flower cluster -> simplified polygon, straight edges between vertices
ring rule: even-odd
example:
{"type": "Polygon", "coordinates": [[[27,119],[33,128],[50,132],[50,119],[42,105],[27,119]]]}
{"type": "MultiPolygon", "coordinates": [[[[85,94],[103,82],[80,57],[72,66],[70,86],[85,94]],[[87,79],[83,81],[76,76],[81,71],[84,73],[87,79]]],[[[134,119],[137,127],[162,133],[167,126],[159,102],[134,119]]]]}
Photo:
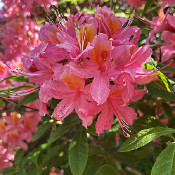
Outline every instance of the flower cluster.
{"type": "Polygon", "coordinates": [[[164,10],[166,6],[163,5],[160,9],[157,17],[153,17],[152,21],[150,22],[151,26],[153,29],[150,33],[148,38],[147,39],[148,42],[151,39],[152,42],[155,41],[155,34],[162,32],[162,34],[161,36],[163,40],[165,43],[165,45],[161,46],[157,51],[157,53],[161,54],[161,61],[164,62],[168,61],[174,57],[175,55],[175,25],[174,20],[175,22],[175,16],[169,14],[169,9],[165,15],[164,10]]]}
{"type": "Polygon", "coordinates": [[[58,168],[54,168],[54,167],[50,170],[52,171],[48,174],[51,175],[64,175],[64,170],[59,170],[58,168]]]}
{"type": "Polygon", "coordinates": [[[122,127],[127,127],[127,124],[131,124],[137,116],[134,110],[127,105],[131,102],[139,100],[146,93],[146,89],[138,89],[136,85],[140,84],[144,85],[157,78],[156,73],[152,70],[147,70],[141,67],[150,60],[152,51],[148,45],[138,47],[138,42],[141,31],[137,26],[129,26],[130,22],[124,27],[127,21],[125,18],[118,18],[106,7],[97,7],[95,15],[83,13],[70,16],[66,22],[60,19],[60,23],[52,25],[46,23],[39,33],[39,38],[42,44],[29,53],[30,57],[22,60],[27,73],[26,75],[30,80],[40,85],[39,97],[41,102],[40,111],[41,115],[47,114],[47,108],[46,106],[51,98],[59,99],[61,100],[58,104],[53,113],[54,119],[62,120],[75,110],[85,127],[92,124],[95,115],[99,114],[96,124],[96,130],[98,134],[110,129],[114,119],[113,116],[114,114],[122,127]]]}
{"type": "Polygon", "coordinates": [[[3,59],[7,61],[12,59],[17,60],[22,57],[28,55],[28,52],[38,45],[39,43],[38,36],[39,26],[37,26],[35,22],[34,22],[30,19],[29,19],[16,18],[8,22],[4,25],[2,25],[1,30],[3,31],[0,36],[1,37],[3,46],[6,48],[5,53],[3,59]]]}
{"type": "Polygon", "coordinates": [[[140,7],[147,2],[144,0],[125,0],[127,3],[135,8],[139,8],[140,7]]]}
{"type": "MultiPolygon", "coordinates": [[[[0,58],[0,81],[7,77],[8,75],[8,71],[7,67],[1,60],[0,58]]],[[[5,81],[0,83],[0,88],[2,88],[6,86],[6,82],[5,81]]]]}
{"type": "Polygon", "coordinates": [[[2,169],[9,166],[12,166],[12,163],[8,160],[13,160],[14,156],[14,151],[16,147],[19,147],[25,150],[27,150],[28,147],[26,142],[31,142],[33,135],[33,133],[37,130],[37,126],[41,119],[41,117],[37,111],[31,111],[30,108],[34,108],[37,109],[39,104],[38,101],[34,101],[36,102],[29,103],[27,106],[29,109],[26,110],[24,114],[20,114],[16,112],[10,112],[6,111],[1,113],[0,126],[0,141],[1,139],[0,148],[0,169],[2,169]]]}
{"type": "Polygon", "coordinates": [[[1,144],[0,145],[0,170],[7,167],[12,166],[12,163],[10,161],[14,159],[14,155],[13,152],[9,151],[6,147],[1,144]]]}
{"type": "MultiPolygon", "coordinates": [[[[16,112],[6,112],[2,113],[2,117],[0,120],[0,140],[2,140],[2,144],[5,145],[8,150],[13,151],[18,145],[20,148],[24,148],[22,149],[27,150],[27,146],[26,142],[31,142],[33,135],[37,128],[37,126],[41,118],[38,112],[34,112],[30,110],[28,110],[25,112],[26,113],[22,115],[16,112]]],[[[28,107],[33,107],[38,108],[38,103],[37,101],[29,104],[28,103],[28,107]]]]}
{"type": "Polygon", "coordinates": [[[58,3],[54,0],[2,0],[3,6],[1,10],[0,9],[0,14],[5,18],[12,18],[18,16],[30,16],[31,14],[35,14],[39,12],[41,11],[37,8],[40,7],[42,5],[44,5],[47,9],[52,3],[52,5],[56,5],[58,3]]]}
{"type": "MultiPolygon", "coordinates": [[[[130,5],[134,7],[135,8],[139,8],[146,3],[146,0],[123,0],[126,2],[130,5]]],[[[162,5],[165,6],[171,4],[175,4],[175,0],[161,0],[162,5]]]]}

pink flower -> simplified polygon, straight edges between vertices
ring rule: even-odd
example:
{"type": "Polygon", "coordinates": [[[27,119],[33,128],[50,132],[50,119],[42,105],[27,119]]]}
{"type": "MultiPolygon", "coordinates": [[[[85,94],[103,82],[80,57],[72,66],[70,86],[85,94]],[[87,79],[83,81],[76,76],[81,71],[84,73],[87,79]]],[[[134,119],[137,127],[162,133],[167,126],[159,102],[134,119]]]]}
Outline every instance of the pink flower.
{"type": "Polygon", "coordinates": [[[1,32],[2,43],[6,49],[5,52],[4,57],[3,59],[7,61],[12,60],[17,60],[22,57],[25,56],[27,56],[29,51],[33,49],[33,45],[35,47],[39,44],[38,35],[37,33],[39,28],[31,19],[26,19],[24,20],[20,18],[18,18],[10,21],[1,27],[1,30],[3,30],[2,34],[1,32]]]}
{"type": "MultiPolygon", "coordinates": [[[[3,117],[0,122],[0,138],[5,145],[6,143],[6,147],[11,151],[16,147],[18,146],[23,149],[26,150],[27,150],[27,146],[26,141],[29,142],[32,140],[33,134],[36,131],[38,123],[40,122],[41,117],[38,112],[31,112],[28,108],[23,116],[16,112],[12,112],[9,114],[3,114],[3,117]]],[[[35,101],[27,105],[28,107],[32,107],[36,109],[40,108],[39,107],[39,101],[35,101]]]]}
{"type": "Polygon", "coordinates": [[[64,170],[60,170],[57,168],[52,167],[51,172],[50,171],[49,175],[64,175],[64,170]]]}
{"type": "Polygon", "coordinates": [[[58,104],[53,113],[54,117],[59,120],[62,120],[70,114],[75,108],[75,110],[79,116],[83,121],[83,125],[86,127],[92,123],[92,117],[86,118],[86,116],[85,116],[79,112],[79,108],[83,105],[87,104],[87,100],[91,99],[89,92],[89,86],[85,86],[85,82],[83,79],[72,74],[69,68],[66,68],[61,76],[61,80],[49,81],[45,82],[41,88],[40,93],[39,92],[41,102],[46,103],[52,98],[58,99],[62,99],[62,101],[58,104]]]}
{"type": "Polygon", "coordinates": [[[47,63],[47,62],[42,60],[42,58],[36,57],[34,57],[33,60],[29,58],[23,58],[22,60],[23,64],[26,69],[26,74],[25,72],[27,79],[28,77],[31,82],[34,82],[38,84],[42,84],[45,82],[43,81],[49,80],[54,77],[58,75],[61,70],[61,65],[52,63],[47,63]],[[59,71],[56,69],[60,69],[59,71]]]}
{"type": "Polygon", "coordinates": [[[93,120],[93,116],[101,112],[98,118],[96,126],[98,134],[102,133],[111,128],[114,113],[122,127],[128,124],[132,124],[133,120],[137,117],[133,109],[127,106],[132,101],[136,101],[142,97],[145,93],[147,89],[141,90],[137,89],[137,84],[146,84],[158,78],[154,70],[147,70],[141,67],[151,59],[151,50],[149,45],[138,47],[138,42],[141,31],[137,26],[132,26],[122,27],[127,20],[117,18],[110,10],[105,7],[102,8],[98,7],[95,16],[84,13],[69,17],[67,22],[61,22],[58,24],[51,25],[47,23],[40,31],[39,38],[43,43],[28,54],[33,59],[23,58],[23,64],[27,71],[26,76],[32,81],[40,85],[39,100],[40,98],[40,114],[44,115],[47,114],[47,106],[52,98],[61,100],[54,110],[53,115],[57,120],[62,120],[75,110],[85,127],[89,126],[93,120]]]}
{"type": "MultiPolygon", "coordinates": [[[[8,70],[6,65],[0,60],[0,81],[7,77],[8,75],[8,70]]],[[[0,88],[2,88],[6,86],[6,81],[5,81],[1,83],[0,84],[0,88]]]]}
{"type": "Polygon", "coordinates": [[[29,0],[31,1],[25,0],[2,0],[3,4],[2,10],[0,12],[1,15],[6,18],[10,18],[18,16],[25,16],[23,17],[30,16],[32,14],[40,13],[41,11],[42,10],[38,8],[44,3],[44,4],[46,8],[49,8],[51,4],[53,5],[57,5],[57,1],[55,0],[29,0]],[[36,10],[37,7],[37,12],[36,10]]]}
{"type": "Polygon", "coordinates": [[[155,40],[154,35],[159,32],[166,31],[167,31],[175,33],[175,16],[170,16],[172,15],[168,14],[168,10],[166,14],[164,14],[164,11],[163,11],[166,6],[162,6],[159,10],[158,15],[160,16],[156,17],[153,17],[151,23],[150,21],[151,26],[153,29],[149,34],[149,38],[148,36],[147,41],[148,43],[150,38],[152,42],[153,41],[155,40]]]}
{"type": "Polygon", "coordinates": [[[0,145],[0,170],[4,168],[12,166],[12,163],[8,160],[13,160],[14,158],[14,157],[13,153],[9,152],[10,151],[1,144],[0,145]]]}
{"type": "MultiPolygon", "coordinates": [[[[84,106],[80,109],[85,115],[92,116],[100,112],[101,110],[101,114],[98,117],[96,125],[96,131],[99,135],[100,134],[104,132],[104,130],[109,130],[111,127],[114,119],[114,115],[117,117],[119,122],[122,127],[122,128],[127,126],[127,124],[128,124],[132,125],[133,121],[133,120],[137,118],[137,115],[132,108],[128,107],[126,103],[123,100],[121,96],[123,91],[123,87],[117,86],[111,86],[110,89],[110,94],[108,98],[105,103],[101,105],[96,105],[98,104],[94,102],[90,102],[87,106],[84,106]]],[[[134,93],[138,97],[129,101],[134,101],[140,99],[145,93],[145,91],[143,90],[133,90],[135,91],[134,93]]]]}
{"type": "Polygon", "coordinates": [[[146,1],[144,0],[125,0],[128,4],[136,8],[138,8],[142,6],[142,5],[146,3],[146,1]]]}
{"type": "Polygon", "coordinates": [[[165,44],[165,45],[160,47],[160,49],[157,49],[158,57],[157,59],[159,59],[161,53],[161,62],[165,62],[171,60],[174,56],[175,58],[175,32],[164,31],[163,33],[162,31],[162,39],[164,40],[165,44]]]}

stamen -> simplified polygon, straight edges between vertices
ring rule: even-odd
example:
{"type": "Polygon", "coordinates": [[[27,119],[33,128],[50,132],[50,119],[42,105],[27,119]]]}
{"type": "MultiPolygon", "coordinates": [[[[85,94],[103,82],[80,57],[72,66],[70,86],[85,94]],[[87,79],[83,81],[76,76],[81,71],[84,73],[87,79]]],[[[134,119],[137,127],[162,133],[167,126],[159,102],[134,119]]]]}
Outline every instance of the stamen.
{"type": "Polygon", "coordinates": [[[44,1],[42,0],[43,4],[44,4],[45,12],[47,13],[48,17],[46,15],[47,19],[49,19],[50,23],[51,22],[57,29],[58,27],[52,19],[47,9],[44,1]]]}

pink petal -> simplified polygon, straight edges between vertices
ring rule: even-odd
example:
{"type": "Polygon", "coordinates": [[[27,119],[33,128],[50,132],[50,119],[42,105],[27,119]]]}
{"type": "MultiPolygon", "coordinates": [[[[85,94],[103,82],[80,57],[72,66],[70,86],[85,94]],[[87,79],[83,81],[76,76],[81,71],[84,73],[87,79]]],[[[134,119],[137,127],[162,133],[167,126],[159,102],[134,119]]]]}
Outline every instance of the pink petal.
{"type": "Polygon", "coordinates": [[[151,58],[152,51],[149,45],[145,45],[147,46],[143,46],[137,49],[132,56],[131,60],[130,61],[126,66],[127,67],[135,68],[135,69],[142,66],[143,65],[148,62],[151,58]]]}
{"type": "Polygon", "coordinates": [[[96,131],[98,135],[104,132],[104,130],[109,130],[111,127],[114,119],[112,110],[111,109],[108,105],[108,103],[105,103],[104,105],[104,109],[100,115],[98,117],[96,124],[96,131]]]}
{"type": "Polygon", "coordinates": [[[79,117],[82,121],[83,123],[82,124],[86,129],[87,127],[87,126],[91,125],[93,121],[93,116],[88,116],[84,114],[84,113],[80,111],[76,111],[79,117]]]}
{"type": "Polygon", "coordinates": [[[110,102],[112,109],[114,113],[118,119],[121,125],[123,120],[124,121],[125,121],[126,124],[128,124],[132,125],[134,119],[135,120],[137,118],[137,114],[135,112],[133,108],[126,106],[123,104],[121,103],[123,103],[122,100],[118,99],[111,99],[110,97],[110,102]]]}
{"type": "Polygon", "coordinates": [[[91,78],[95,76],[93,75],[96,75],[99,70],[98,71],[98,66],[94,62],[90,60],[84,59],[83,61],[79,62],[75,61],[77,62],[70,62],[68,66],[70,66],[71,69],[73,74],[74,74],[82,78],[91,78]]]}
{"type": "Polygon", "coordinates": [[[42,55],[41,53],[43,59],[45,60],[52,61],[58,61],[65,60],[69,60],[69,58],[70,58],[68,53],[65,49],[59,48],[54,45],[48,45],[44,52],[42,52],[42,55]]]}
{"type": "Polygon", "coordinates": [[[136,44],[138,41],[141,33],[142,33],[141,29],[136,26],[130,26],[132,27],[127,27],[123,28],[116,33],[113,37],[113,45],[115,46],[127,44],[132,44],[130,43],[136,44]],[[132,35],[134,36],[132,40],[130,42],[130,39],[132,35]]]}
{"type": "Polygon", "coordinates": [[[54,118],[58,120],[62,120],[61,121],[71,113],[72,113],[76,105],[77,96],[73,95],[75,96],[70,96],[64,99],[58,104],[53,113],[54,118]]]}
{"type": "Polygon", "coordinates": [[[110,90],[109,87],[109,82],[108,78],[104,75],[103,75],[100,73],[98,73],[94,78],[93,82],[92,82],[90,91],[93,99],[99,104],[104,104],[102,103],[106,102],[107,99],[109,95],[110,90]]]}
{"type": "Polygon", "coordinates": [[[45,116],[47,113],[48,115],[47,106],[45,103],[41,102],[40,104],[40,108],[39,113],[41,116],[45,116]]]}
{"type": "Polygon", "coordinates": [[[131,58],[130,47],[129,45],[120,45],[122,46],[118,46],[113,49],[111,53],[112,58],[114,59],[114,63],[117,69],[119,67],[120,69],[121,65],[123,67],[130,59],[131,58]]]}
{"type": "Polygon", "coordinates": [[[116,117],[118,117],[125,121],[125,123],[132,125],[134,120],[137,118],[137,114],[135,112],[133,108],[126,106],[120,106],[118,109],[118,114],[120,114],[116,117]]]}
{"type": "Polygon", "coordinates": [[[134,101],[138,101],[139,100],[147,93],[147,89],[146,88],[144,89],[135,89],[133,98],[132,99],[132,103],[134,101]]]}

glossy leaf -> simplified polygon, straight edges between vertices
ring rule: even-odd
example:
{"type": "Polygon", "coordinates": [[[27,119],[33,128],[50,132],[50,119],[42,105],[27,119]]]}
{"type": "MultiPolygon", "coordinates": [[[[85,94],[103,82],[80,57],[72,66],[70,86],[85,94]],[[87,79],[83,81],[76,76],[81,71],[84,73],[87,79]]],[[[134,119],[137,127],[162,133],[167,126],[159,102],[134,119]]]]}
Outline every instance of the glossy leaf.
{"type": "Polygon", "coordinates": [[[170,144],[166,149],[165,149],[161,152],[154,165],[152,169],[151,175],[174,175],[175,173],[175,143],[170,144]]]}
{"type": "Polygon", "coordinates": [[[25,76],[16,76],[12,77],[13,81],[22,82],[29,82],[29,79],[24,77],[25,76]]]}
{"type": "Polygon", "coordinates": [[[70,144],[69,149],[69,163],[71,171],[72,171],[73,175],[82,175],[84,170],[85,169],[88,157],[88,143],[87,134],[84,127],[81,127],[78,131],[77,133],[70,144]]]}
{"type": "Polygon", "coordinates": [[[172,133],[175,133],[175,129],[170,128],[158,127],[153,127],[155,128],[151,128],[142,130],[125,141],[118,151],[121,152],[126,152],[134,150],[143,146],[157,138],[161,136],[168,135],[172,133]]]}
{"type": "Polygon", "coordinates": [[[166,77],[162,72],[158,71],[157,76],[158,74],[159,79],[163,82],[164,85],[167,90],[170,91],[169,83],[166,77]]]}

